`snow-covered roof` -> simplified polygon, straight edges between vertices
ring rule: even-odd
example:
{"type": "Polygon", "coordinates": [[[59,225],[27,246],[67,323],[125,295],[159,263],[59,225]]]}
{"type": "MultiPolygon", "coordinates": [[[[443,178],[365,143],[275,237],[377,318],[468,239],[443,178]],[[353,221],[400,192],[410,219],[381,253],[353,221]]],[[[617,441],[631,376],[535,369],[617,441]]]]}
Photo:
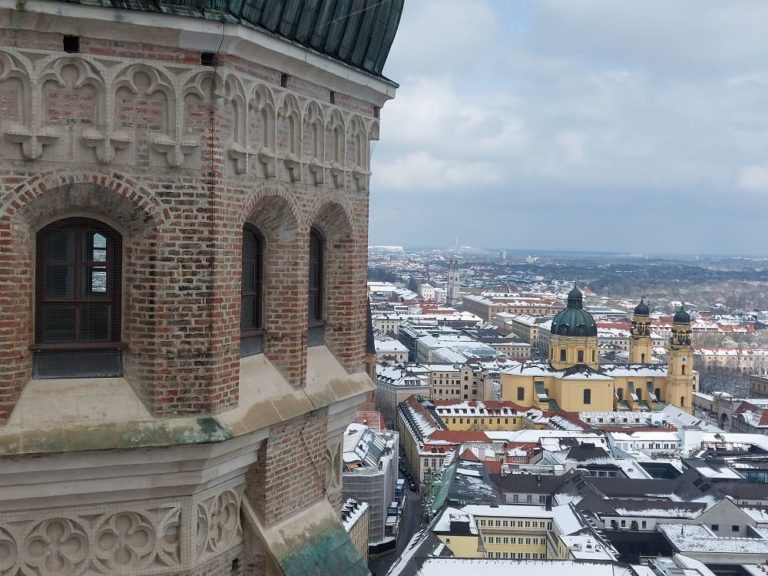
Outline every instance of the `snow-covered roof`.
{"type": "Polygon", "coordinates": [[[375,338],[374,341],[375,348],[377,353],[382,352],[408,352],[408,348],[399,341],[392,338],[375,338]]]}
{"type": "Polygon", "coordinates": [[[459,522],[468,524],[470,534],[477,535],[478,531],[474,517],[466,511],[451,507],[446,507],[442,514],[432,529],[436,532],[449,533],[451,530],[451,522],[459,522]]]}
{"type": "Polygon", "coordinates": [[[357,522],[365,513],[369,507],[368,503],[349,498],[344,503],[342,506],[342,522],[346,531],[349,532],[357,522]]]}
{"type": "Polygon", "coordinates": [[[426,558],[420,568],[416,576],[465,576],[469,574],[481,574],[485,576],[508,576],[514,573],[524,574],[528,576],[550,576],[554,574],[563,573],[569,576],[629,576],[633,574],[629,566],[614,563],[561,560],[517,560],[497,559],[439,558],[426,558]]]}
{"type": "Polygon", "coordinates": [[[628,432],[608,432],[607,435],[616,441],[627,442],[644,441],[663,442],[667,443],[671,442],[678,443],[679,439],[677,431],[632,431],[628,432]]]}
{"type": "Polygon", "coordinates": [[[607,375],[613,377],[645,377],[649,378],[658,377],[665,377],[667,374],[667,367],[663,364],[631,364],[629,365],[605,365],[601,366],[602,371],[607,375]]]}
{"type": "Polygon", "coordinates": [[[516,518],[554,518],[554,510],[548,510],[543,506],[519,505],[468,505],[463,508],[464,512],[471,514],[475,517],[493,517],[516,518]]]}
{"type": "Polygon", "coordinates": [[[749,538],[732,538],[719,536],[710,531],[706,526],[693,524],[661,524],[657,527],[667,538],[677,550],[684,553],[688,552],[699,553],[705,552],[714,553],[725,553],[752,554],[764,556],[768,553],[768,541],[765,537],[749,538]]]}
{"type": "Polygon", "coordinates": [[[577,534],[561,536],[561,539],[573,557],[577,560],[615,560],[614,554],[601,543],[596,540],[591,534],[577,534]]]}

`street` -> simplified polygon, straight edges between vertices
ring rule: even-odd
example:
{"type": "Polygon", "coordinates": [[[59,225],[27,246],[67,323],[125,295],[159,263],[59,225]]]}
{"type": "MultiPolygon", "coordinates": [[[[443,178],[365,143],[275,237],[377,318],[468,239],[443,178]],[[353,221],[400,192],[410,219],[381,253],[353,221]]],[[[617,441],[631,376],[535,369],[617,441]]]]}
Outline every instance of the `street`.
{"type": "Polygon", "coordinates": [[[369,569],[374,576],[384,576],[390,567],[403,551],[413,535],[419,528],[422,515],[422,508],[420,498],[418,492],[407,490],[407,503],[401,519],[399,533],[395,550],[386,553],[380,554],[370,558],[368,563],[369,569]]]}

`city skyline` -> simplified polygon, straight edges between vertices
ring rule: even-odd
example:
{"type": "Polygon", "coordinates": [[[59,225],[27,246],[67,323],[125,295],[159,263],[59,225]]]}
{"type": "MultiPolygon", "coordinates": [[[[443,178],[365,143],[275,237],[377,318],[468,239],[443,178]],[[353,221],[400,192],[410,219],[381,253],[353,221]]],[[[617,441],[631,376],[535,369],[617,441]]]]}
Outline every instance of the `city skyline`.
{"type": "Polygon", "coordinates": [[[434,245],[452,246],[458,229],[461,243],[493,249],[604,251],[655,253],[766,255],[759,234],[768,206],[768,117],[761,100],[768,78],[764,65],[768,52],[758,27],[768,13],[768,5],[745,1],[725,6],[716,2],[643,3],[545,2],[515,4],[455,1],[449,3],[425,1],[408,3],[384,74],[401,84],[397,99],[383,107],[382,141],[373,146],[370,244],[423,245],[425,236],[434,245]]]}

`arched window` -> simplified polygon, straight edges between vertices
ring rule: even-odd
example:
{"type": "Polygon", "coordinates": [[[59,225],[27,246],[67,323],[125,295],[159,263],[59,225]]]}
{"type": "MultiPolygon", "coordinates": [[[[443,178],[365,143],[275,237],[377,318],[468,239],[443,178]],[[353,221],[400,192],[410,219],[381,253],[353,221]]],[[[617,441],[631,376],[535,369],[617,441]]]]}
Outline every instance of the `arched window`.
{"type": "Polygon", "coordinates": [[[587,405],[592,403],[591,402],[591,389],[584,389],[583,394],[583,404],[587,405]]]}
{"type": "Polygon", "coordinates": [[[37,377],[119,376],[121,372],[119,345],[121,338],[121,235],[102,222],[87,218],[68,218],[46,226],[37,233],[36,288],[35,373],[37,377]],[[89,354],[89,362],[83,362],[83,354],[89,354]]]}
{"type": "Polygon", "coordinates": [[[308,294],[308,309],[309,345],[315,345],[322,344],[323,338],[324,304],[324,239],[317,229],[311,228],[309,242],[309,271],[308,294]]]}
{"type": "Polygon", "coordinates": [[[246,225],[243,230],[242,247],[241,304],[241,315],[240,319],[241,341],[240,349],[242,358],[263,352],[262,332],[264,321],[264,242],[263,238],[257,229],[250,225],[246,225]]]}
{"type": "Polygon", "coordinates": [[[517,390],[517,400],[520,401],[524,401],[525,397],[525,391],[524,387],[518,387],[517,390]]]}
{"type": "Polygon", "coordinates": [[[582,350],[578,350],[577,355],[579,364],[584,362],[584,351],[582,350]]]}

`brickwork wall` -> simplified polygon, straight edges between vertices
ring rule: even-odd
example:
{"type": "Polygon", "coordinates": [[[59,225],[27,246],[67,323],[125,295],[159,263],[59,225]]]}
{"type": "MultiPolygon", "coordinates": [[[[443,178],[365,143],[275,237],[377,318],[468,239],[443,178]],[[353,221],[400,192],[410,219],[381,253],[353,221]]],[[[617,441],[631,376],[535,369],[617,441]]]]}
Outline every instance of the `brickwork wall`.
{"type": "Polygon", "coordinates": [[[326,445],[327,411],[320,410],[280,425],[273,426],[270,430],[270,437],[260,451],[258,461],[249,473],[246,485],[246,496],[253,505],[262,522],[268,527],[276,524],[315,502],[324,495],[328,479],[328,466],[325,461],[326,445]]]}
{"type": "Polygon", "coordinates": [[[6,420],[32,371],[30,345],[34,344],[34,257],[36,232],[49,223],[73,215],[93,217],[114,227],[123,235],[123,332],[125,376],[157,416],[215,413],[238,403],[241,230],[246,221],[258,227],[265,239],[265,352],[294,386],[303,386],[306,378],[308,240],[310,227],[317,226],[326,237],[326,343],[349,372],[362,370],[365,338],[364,310],[368,211],[368,141],[379,133],[373,105],[290,75],[284,85],[282,72],[229,56],[220,58],[217,70],[199,65],[200,53],[166,46],[81,37],[79,54],[64,54],[61,34],[31,30],[0,30],[0,89],[5,123],[0,130],[0,230],[0,424],[6,420]]]}

